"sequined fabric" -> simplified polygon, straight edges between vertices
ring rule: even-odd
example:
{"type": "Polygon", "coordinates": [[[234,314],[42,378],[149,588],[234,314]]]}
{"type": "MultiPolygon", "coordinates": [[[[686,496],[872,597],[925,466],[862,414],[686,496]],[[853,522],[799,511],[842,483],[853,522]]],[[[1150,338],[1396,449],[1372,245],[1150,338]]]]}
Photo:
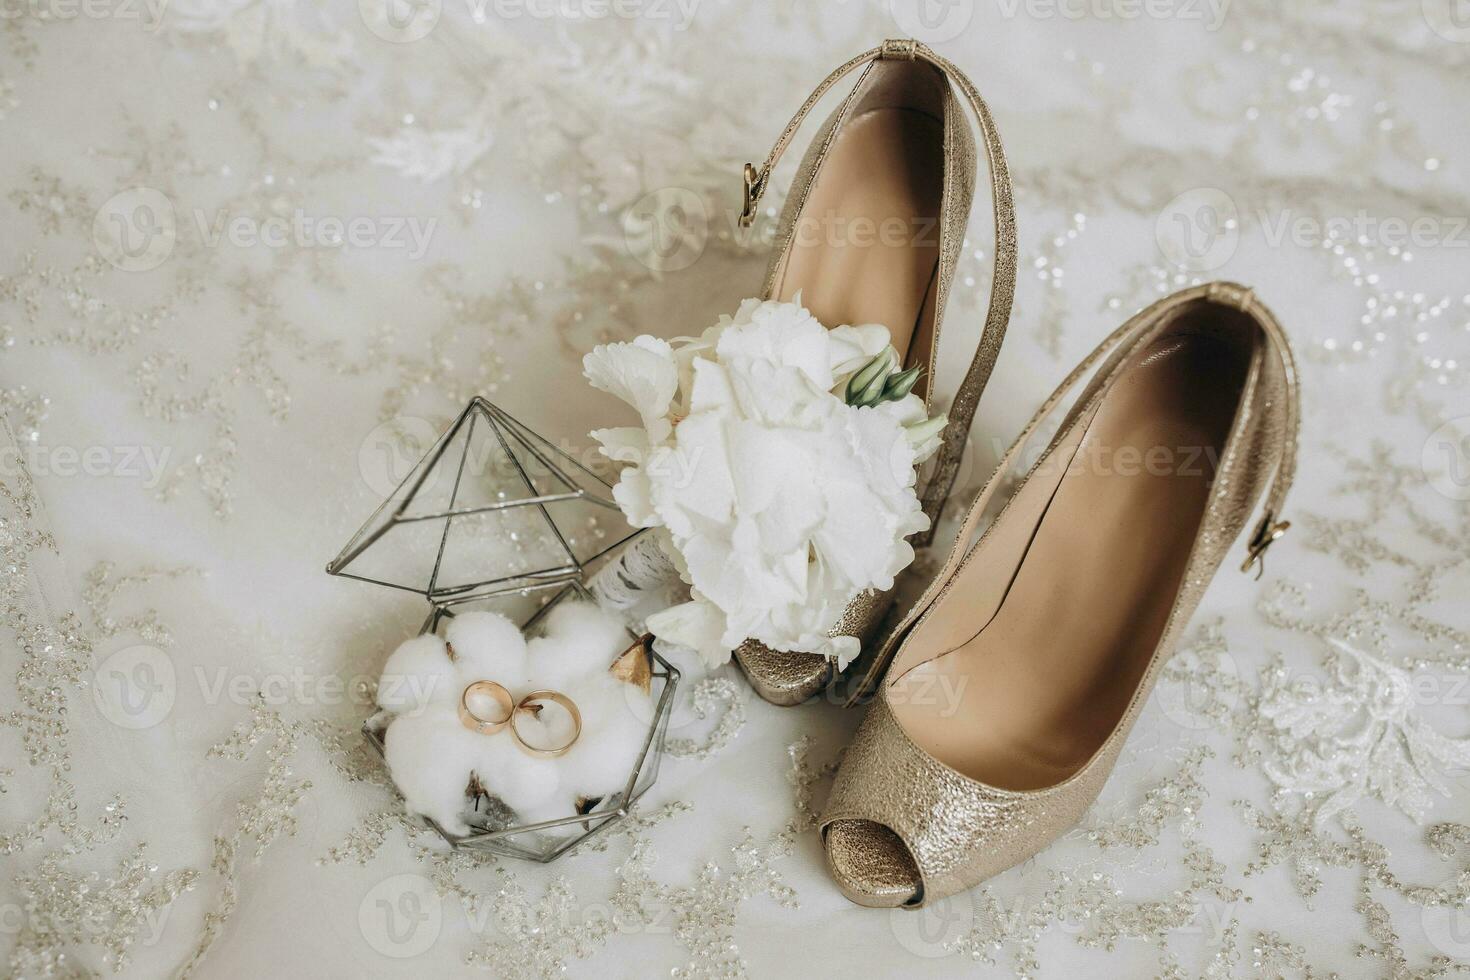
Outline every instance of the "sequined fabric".
{"type": "MultiPolygon", "coordinates": [[[[0,14],[0,891],[0,976],[312,976],[869,976],[1453,977],[1470,959],[1470,663],[1470,541],[1463,441],[1470,409],[1470,302],[1459,221],[1470,213],[1464,134],[1470,54],[1448,3],[1138,4],[932,3],[927,27],[903,2],[767,3],[635,5],[638,15],[543,21],[526,5],[409,4],[438,22],[393,31],[381,3],[216,2],[77,5],[27,0],[0,14]],[[408,820],[358,733],[382,659],[424,619],[416,598],[326,577],[321,567],[472,395],[483,393],[590,464],[588,429],[620,424],[580,378],[579,358],[597,342],[693,332],[759,290],[796,153],[777,167],[753,229],[738,228],[742,164],[759,158],[819,75],[882,38],[914,34],[971,75],[997,117],[1016,187],[1019,280],[1005,350],[980,406],[936,549],[1041,398],[1113,326],[1168,292],[1218,278],[1250,283],[1292,331],[1306,398],[1289,534],[1270,549],[1261,581],[1236,572],[1240,542],[1199,603],[1100,796],[1072,831],[1014,870],[918,911],[854,909],[829,879],[813,822],[861,714],[820,700],[792,711],[763,704],[734,667],[686,675],[658,785],[618,833],[549,868],[445,852],[408,820]]],[[[993,218],[977,205],[955,271],[938,372],[952,391],[990,304],[993,218]]],[[[942,561],[931,552],[900,587],[901,607],[942,561]]]]}

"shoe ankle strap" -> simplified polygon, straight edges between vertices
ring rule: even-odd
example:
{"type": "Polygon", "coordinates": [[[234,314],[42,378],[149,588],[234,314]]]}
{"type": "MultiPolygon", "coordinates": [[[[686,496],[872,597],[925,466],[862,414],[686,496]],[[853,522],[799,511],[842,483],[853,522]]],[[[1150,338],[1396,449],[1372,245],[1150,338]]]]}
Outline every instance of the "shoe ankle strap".
{"type": "Polygon", "coordinates": [[[1296,366],[1292,350],[1284,331],[1271,313],[1258,302],[1252,289],[1231,282],[1217,281],[1204,286],[1204,295],[1210,300],[1232,306],[1254,317],[1262,327],[1281,363],[1285,392],[1283,446],[1261,516],[1248,539],[1248,553],[1239,570],[1248,573],[1254,565],[1257,580],[1264,574],[1264,558],[1266,550],[1291,527],[1291,522],[1278,520],[1294,478],[1296,462],[1297,438],[1300,422],[1300,397],[1296,366]]]}
{"type": "Polygon", "coordinates": [[[811,110],[834,85],[852,72],[879,60],[922,60],[936,67],[960,90],[976,121],[985,149],[990,176],[995,230],[993,273],[987,314],[973,360],[953,399],[933,473],[924,486],[920,501],[931,525],[914,537],[915,547],[927,546],[931,541],[943,507],[957,476],[976,408],[993,370],[1011,313],[1017,275],[1017,241],[1012,187],[1003,147],[988,108],[973,82],[955,65],[914,39],[891,39],[852,58],[830,73],[803,103],[779,137],[761,167],[745,164],[743,205],[739,220],[741,227],[748,227],[754,220],[758,204],[768,186],[771,172],[811,110]]]}

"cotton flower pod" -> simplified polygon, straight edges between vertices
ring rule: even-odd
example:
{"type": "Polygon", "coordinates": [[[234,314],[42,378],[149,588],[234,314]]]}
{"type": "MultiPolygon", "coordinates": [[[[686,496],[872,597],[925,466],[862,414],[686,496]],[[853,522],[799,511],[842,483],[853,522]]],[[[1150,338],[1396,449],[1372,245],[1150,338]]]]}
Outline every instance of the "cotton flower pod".
{"type": "Polygon", "coordinates": [[[528,670],[535,687],[561,690],[577,679],[605,671],[613,661],[630,643],[628,631],[619,617],[589,602],[561,602],[547,615],[544,634],[528,641],[528,670]]]}
{"type": "Polygon", "coordinates": [[[443,640],[438,636],[427,634],[404,641],[389,657],[380,676],[377,691],[377,702],[380,707],[399,714],[420,711],[431,703],[449,703],[458,696],[456,672],[443,640]]]}
{"type": "Polygon", "coordinates": [[[494,680],[511,690],[524,689],[528,682],[526,642],[518,627],[504,616],[494,612],[478,611],[459,614],[452,619],[446,631],[448,643],[453,652],[462,687],[478,680],[494,680]]]}
{"type": "Polygon", "coordinates": [[[396,716],[384,733],[384,756],[390,773],[410,812],[429,817],[450,833],[463,836],[471,831],[464,819],[467,786],[482,751],[485,737],[470,731],[461,724],[455,707],[443,704],[431,704],[419,713],[396,716]]]}
{"type": "Polygon", "coordinates": [[[559,758],[563,790],[582,797],[600,797],[623,789],[644,746],[653,720],[653,701],[650,695],[634,685],[623,683],[605,671],[578,679],[566,692],[578,705],[583,717],[583,736],[566,755],[559,758]]]}
{"type": "MultiPolygon", "coordinates": [[[[539,812],[539,807],[556,796],[561,783],[559,759],[536,757],[521,750],[508,731],[481,737],[475,755],[473,767],[486,791],[512,809],[521,821],[531,822],[530,814],[539,812]]],[[[536,720],[523,717],[517,719],[518,730],[527,731],[536,728],[536,720]]],[[[559,816],[570,816],[573,812],[569,805],[560,808],[559,816]]]]}

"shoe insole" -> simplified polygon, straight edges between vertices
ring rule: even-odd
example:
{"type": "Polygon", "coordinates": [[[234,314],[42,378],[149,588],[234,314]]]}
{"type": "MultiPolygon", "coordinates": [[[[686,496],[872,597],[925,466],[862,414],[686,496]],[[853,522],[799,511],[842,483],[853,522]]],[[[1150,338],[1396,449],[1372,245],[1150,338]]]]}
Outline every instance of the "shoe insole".
{"type": "MultiPolygon", "coordinates": [[[[899,721],[915,740],[942,762],[989,785],[1016,790],[1044,788],[1064,780],[1089,760],[1125,713],[1167,623],[1205,510],[1218,459],[1236,411],[1245,369],[1242,354],[1226,341],[1199,333],[1178,333],[1161,340],[1114,382],[1093,415],[1039,520],[1011,583],[989,623],[974,622],[971,630],[940,629],[960,645],[913,668],[901,680],[893,701],[899,721]]],[[[940,614],[966,616],[965,599],[957,591],[940,614]]]]}
{"type": "MultiPolygon", "coordinates": [[[[841,125],[801,210],[786,265],[772,294],[777,299],[790,302],[800,290],[803,305],[825,325],[881,323],[890,329],[893,345],[907,363],[915,330],[937,277],[943,181],[943,130],[940,121],[915,109],[884,108],[867,111],[841,125]]],[[[913,351],[928,369],[928,348],[913,351]]]]}

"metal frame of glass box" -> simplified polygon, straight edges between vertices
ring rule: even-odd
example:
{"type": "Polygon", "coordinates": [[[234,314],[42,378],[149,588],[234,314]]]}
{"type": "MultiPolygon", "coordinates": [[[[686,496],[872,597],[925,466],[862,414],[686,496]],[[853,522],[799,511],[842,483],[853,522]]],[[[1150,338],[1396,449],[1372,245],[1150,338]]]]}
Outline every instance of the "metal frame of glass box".
{"type": "MultiPolygon", "coordinates": [[[[431,607],[420,632],[437,632],[447,620],[471,608],[495,608],[533,634],[553,606],[571,597],[595,601],[583,582],[588,570],[642,532],[627,527],[608,484],[596,474],[485,398],[475,397],[326,568],[329,574],[423,594],[431,607]],[[460,582],[442,582],[443,562],[456,523],[474,515],[502,512],[525,507],[543,523],[554,561],[546,566],[460,582]],[[353,565],[397,527],[431,521],[443,521],[428,581],[397,581],[352,570],[353,565]],[[557,523],[554,511],[572,505],[604,512],[625,530],[607,545],[605,532],[591,552],[557,523]],[[492,497],[468,495],[473,482],[483,476],[470,462],[477,432],[486,432],[488,445],[509,461],[510,489],[497,489],[492,497]],[[441,465],[453,468],[446,504],[420,513],[413,505],[433,479],[442,479],[441,465]]],[[[428,817],[424,821],[452,847],[548,863],[621,821],[657,778],[679,672],[652,649],[651,639],[629,632],[631,644],[641,645],[651,667],[650,696],[653,707],[647,737],[627,781],[619,791],[589,804],[586,812],[532,824],[512,825],[503,806],[495,814],[487,796],[485,827],[467,836],[453,835],[428,817]]],[[[381,755],[390,715],[381,711],[363,724],[363,735],[381,755]]]]}

